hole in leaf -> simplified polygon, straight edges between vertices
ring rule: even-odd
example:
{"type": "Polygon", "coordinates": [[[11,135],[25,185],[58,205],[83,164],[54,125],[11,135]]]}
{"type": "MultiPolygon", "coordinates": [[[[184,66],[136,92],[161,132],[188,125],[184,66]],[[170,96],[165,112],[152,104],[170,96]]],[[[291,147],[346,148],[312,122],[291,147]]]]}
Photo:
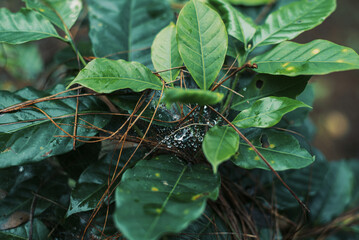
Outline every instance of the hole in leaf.
{"type": "Polygon", "coordinates": [[[269,143],[267,135],[263,134],[265,135],[262,135],[260,139],[262,147],[264,148],[268,148],[270,145],[270,143],[269,143]]]}
{"type": "Polygon", "coordinates": [[[259,89],[261,89],[264,83],[262,80],[257,80],[256,83],[256,87],[259,89]]]}

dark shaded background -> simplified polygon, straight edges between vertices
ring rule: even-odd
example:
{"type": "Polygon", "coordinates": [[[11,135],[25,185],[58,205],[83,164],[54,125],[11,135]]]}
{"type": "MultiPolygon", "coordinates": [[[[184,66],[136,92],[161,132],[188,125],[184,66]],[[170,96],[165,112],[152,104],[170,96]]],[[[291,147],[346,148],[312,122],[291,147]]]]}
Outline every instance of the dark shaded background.
{"type": "MultiPolygon", "coordinates": [[[[333,160],[347,158],[359,158],[359,127],[357,123],[359,122],[359,71],[348,71],[334,74],[313,77],[311,81],[315,87],[316,100],[314,105],[314,109],[311,114],[314,123],[317,127],[317,133],[314,145],[320,149],[326,156],[329,160],[333,160]]],[[[359,14],[357,14],[359,7],[359,0],[338,0],[338,6],[336,11],[323,24],[312,30],[304,33],[294,40],[295,42],[306,43],[318,38],[328,40],[338,44],[350,47],[359,53],[359,14]]],[[[46,39],[38,42],[41,52],[42,57],[45,63],[52,61],[54,54],[61,48],[66,46],[56,39],[46,39]]],[[[20,82],[13,78],[0,67],[0,84],[1,88],[14,90],[13,86],[21,88],[31,83],[20,82]]],[[[7,7],[16,12],[20,7],[25,5],[19,0],[0,0],[0,7],[7,7]]],[[[84,35],[80,32],[78,36],[84,35]]]]}

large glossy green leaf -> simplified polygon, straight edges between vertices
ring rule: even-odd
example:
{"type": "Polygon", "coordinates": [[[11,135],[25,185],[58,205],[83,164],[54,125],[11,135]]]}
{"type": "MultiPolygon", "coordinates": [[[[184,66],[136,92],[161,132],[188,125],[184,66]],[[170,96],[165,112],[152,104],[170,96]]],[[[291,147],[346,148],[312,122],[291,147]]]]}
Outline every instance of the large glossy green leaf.
{"type": "Polygon", "coordinates": [[[204,165],[195,165],[190,167],[178,159],[170,156],[160,156],[150,160],[145,160],[141,161],[132,169],[126,171],[119,186],[116,190],[116,202],[115,223],[125,237],[131,240],[148,240],[157,239],[165,233],[175,232],[179,232],[187,227],[190,222],[200,217],[205,208],[207,198],[217,199],[220,184],[219,177],[213,174],[210,168],[204,165]]]}
{"type": "Polygon", "coordinates": [[[111,58],[119,59],[120,58],[129,61],[137,61],[149,67],[151,66],[151,53],[150,48],[157,33],[163,28],[169,24],[173,17],[173,14],[167,1],[159,0],[123,0],[119,1],[107,0],[88,0],[90,27],[90,31],[89,35],[92,43],[94,52],[97,57],[103,57],[111,55],[111,58]]]}
{"type": "Polygon", "coordinates": [[[311,216],[313,221],[319,223],[326,223],[330,222],[333,218],[339,216],[343,212],[350,202],[353,192],[354,174],[348,164],[344,161],[329,162],[329,170],[326,175],[321,186],[321,190],[317,192],[316,196],[312,200],[309,206],[311,210],[311,216]]]}
{"type": "Polygon", "coordinates": [[[223,162],[227,160],[237,152],[239,145],[239,136],[236,131],[232,128],[227,126],[215,126],[208,131],[205,136],[202,146],[203,152],[207,159],[211,164],[213,168],[215,174],[219,165],[223,162]]]}
{"type": "Polygon", "coordinates": [[[5,8],[0,8],[0,43],[19,44],[31,41],[52,37],[58,38],[64,41],[64,39],[60,37],[51,23],[45,18],[40,14],[34,11],[26,9],[21,9],[18,13],[13,13],[9,10],[5,8]]]}
{"type": "Polygon", "coordinates": [[[64,23],[69,30],[76,21],[82,9],[82,0],[22,0],[26,2],[26,6],[33,9],[37,10],[41,14],[51,21],[53,23],[60,28],[64,30],[65,28],[64,23]]]}
{"type": "MultiPolygon", "coordinates": [[[[255,130],[246,136],[254,145],[276,171],[280,171],[290,169],[299,169],[307,166],[315,160],[305,149],[301,148],[297,140],[293,136],[283,132],[279,132],[272,130],[255,130]]],[[[249,169],[258,168],[269,170],[266,164],[262,161],[248,144],[241,140],[239,146],[239,153],[233,161],[237,165],[243,168],[249,169]]]]}
{"type": "Polygon", "coordinates": [[[239,96],[235,96],[231,108],[236,110],[241,111],[247,108],[251,107],[254,102],[262,98],[270,96],[284,97],[295,98],[304,90],[310,77],[311,76],[286,77],[288,76],[275,76],[271,75],[259,74],[253,79],[249,85],[237,92],[244,97],[239,96]]]}
{"type": "Polygon", "coordinates": [[[257,101],[248,109],[244,110],[236,116],[232,123],[240,128],[247,128],[252,127],[267,128],[273,126],[278,123],[285,114],[294,110],[301,107],[306,107],[311,108],[311,107],[297,100],[285,97],[266,97],[257,101]]]}
{"type": "Polygon", "coordinates": [[[336,0],[303,0],[283,6],[279,9],[268,16],[264,25],[260,26],[253,38],[253,48],[260,46],[279,43],[283,41],[292,39],[305,31],[313,28],[323,22],[336,8],[336,0]]]}
{"type": "Polygon", "coordinates": [[[162,86],[161,80],[157,77],[145,66],[137,62],[127,62],[123,60],[95,59],[86,66],[69,85],[70,86],[74,84],[79,84],[100,93],[110,93],[117,90],[128,88],[136,92],[142,91],[146,89],[150,89],[161,90],[162,86]]]}
{"type": "Polygon", "coordinates": [[[284,42],[268,52],[254,58],[252,61],[258,64],[258,69],[254,70],[258,72],[279,75],[295,76],[302,75],[312,75],[327,74],[333,72],[357,69],[359,69],[359,56],[355,51],[347,47],[342,46],[323,40],[316,40],[306,44],[300,44],[292,42],[284,42]]]}
{"type": "MultiPolygon", "coordinates": [[[[0,168],[19,165],[27,163],[40,161],[49,157],[61,154],[72,150],[73,139],[69,137],[54,137],[60,135],[67,135],[59,129],[41,112],[32,108],[27,108],[15,112],[5,113],[0,117],[0,168]]],[[[73,124],[76,105],[76,98],[42,102],[35,105],[53,118],[56,123],[69,133],[73,133],[73,124]]],[[[49,93],[38,91],[31,88],[26,88],[13,93],[5,91],[1,91],[0,96],[0,108],[2,109],[23,102],[48,96],[60,92],[64,90],[64,86],[59,85],[49,93]]],[[[97,99],[90,97],[85,97],[80,99],[79,104],[79,123],[87,125],[80,119],[83,119],[101,128],[107,124],[109,118],[102,115],[82,115],[88,113],[104,112],[105,108],[97,99]]],[[[80,136],[92,136],[98,132],[92,128],[86,128],[79,124],[77,133],[80,136]]],[[[75,93],[68,93],[61,96],[67,96],[75,93]]]]}
{"type": "Polygon", "coordinates": [[[176,102],[185,103],[195,103],[200,105],[204,105],[208,104],[211,105],[215,104],[219,102],[223,99],[224,95],[222,93],[205,90],[195,89],[172,88],[165,91],[165,95],[163,99],[163,102],[165,102],[169,104],[176,102]]]}
{"type": "Polygon", "coordinates": [[[154,67],[156,71],[169,70],[169,71],[159,73],[166,82],[170,82],[176,79],[181,69],[168,70],[173,68],[182,66],[183,62],[180,55],[178,51],[178,47],[176,37],[176,28],[175,24],[171,22],[171,24],[162,30],[156,37],[152,45],[151,50],[151,56],[154,67]]]}
{"type": "Polygon", "coordinates": [[[225,25],[218,13],[209,7],[197,0],[192,0],[186,4],[179,14],[177,25],[177,35],[179,51],[183,60],[185,65],[198,85],[202,89],[208,89],[215,80],[222,67],[227,50],[228,44],[228,38],[225,25]]]}
{"type": "Polygon", "coordinates": [[[252,38],[256,31],[256,26],[252,19],[246,16],[232,6],[224,0],[209,0],[209,2],[220,14],[227,28],[228,34],[235,38],[244,43],[245,48],[247,48],[249,42],[252,38]]]}
{"type": "Polygon", "coordinates": [[[48,239],[48,237],[49,231],[44,223],[39,220],[39,219],[35,218],[32,225],[31,224],[30,222],[27,223],[16,228],[5,230],[0,230],[0,238],[6,240],[22,240],[29,239],[29,234],[31,226],[32,228],[32,239],[35,240],[39,240],[48,239]]]}

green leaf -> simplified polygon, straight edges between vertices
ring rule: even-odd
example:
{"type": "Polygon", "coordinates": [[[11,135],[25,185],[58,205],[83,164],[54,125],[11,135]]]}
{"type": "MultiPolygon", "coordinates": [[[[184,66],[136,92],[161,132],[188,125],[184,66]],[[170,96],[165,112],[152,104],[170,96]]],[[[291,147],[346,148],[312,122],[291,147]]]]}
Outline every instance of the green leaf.
{"type": "Polygon", "coordinates": [[[127,170],[124,175],[119,186],[116,190],[116,202],[115,223],[125,237],[131,240],[148,240],[157,239],[165,233],[174,232],[179,232],[184,229],[194,220],[201,216],[205,208],[207,198],[215,200],[218,195],[220,183],[219,177],[213,174],[210,168],[204,165],[195,165],[191,167],[177,159],[169,156],[160,156],[148,161],[146,160],[141,161],[132,169],[127,170]]]}
{"type": "Polygon", "coordinates": [[[270,96],[284,97],[295,98],[304,90],[310,77],[311,76],[286,77],[288,76],[275,76],[271,75],[259,74],[253,79],[249,85],[237,92],[244,97],[238,96],[235,97],[231,106],[231,108],[236,110],[241,111],[252,106],[254,102],[262,98],[270,96]]]}
{"type": "Polygon", "coordinates": [[[49,231],[44,223],[39,220],[39,219],[35,218],[33,224],[31,226],[30,222],[27,223],[16,228],[5,230],[0,230],[0,238],[6,240],[22,240],[29,239],[29,235],[30,229],[32,227],[32,231],[33,231],[32,235],[32,239],[35,240],[39,240],[48,239],[48,237],[49,231]]]}
{"type": "Polygon", "coordinates": [[[73,26],[77,19],[82,9],[82,0],[22,0],[26,2],[26,6],[33,9],[37,10],[41,14],[48,19],[57,26],[63,30],[67,29],[64,27],[64,23],[69,30],[73,26]]]}
{"type": "MultiPolygon", "coordinates": [[[[247,137],[267,160],[272,167],[277,171],[281,171],[289,169],[299,169],[309,165],[315,160],[305,149],[301,148],[297,140],[293,136],[286,133],[274,131],[275,130],[263,130],[259,131],[257,130],[251,132],[247,137]]],[[[250,169],[257,168],[269,170],[266,164],[262,161],[248,144],[241,140],[239,147],[239,153],[233,161],[237,165],[243,168],[250,169]]]]}
{"type": "Polygon", "coordinates": [[[13,13],[5,8],[0,8],[0,43],[19,44],[31,41],[38,40],[50,37],[54,37],[66,41],[66,40],[60,37],[51,23],[45,18],[40,14],[34,11],[26,9],[21,9],[18,13],[13,13]]]}
{"type": "Polygon", "coordinates": [[[173,88],[165,91],[165,95],[162,101],[167,103],[169,104],[177,102],[184,103],[195,103],[201,105],[213,105],[221,101],[222,100],[224,95],[221,93],[209,91],[208,90],[192,89],[173,88]]]}
{"type": "Polygon", "coordinates": [[[312,200],[309,206],[311,210],[311,214],[312,220],[318,223],[328,223],[333,219],[338,216],[343,212],[350,202],[353,192],[354,174],[348,164],[344,161],[329,162],[329,170],[326,175],[321,186],[320,190],[312,200]]]}
{"type": "Polygon", "coordinates": [[[323,22],[336,8],[336,0],[303,0],[283,6],[268,16],[264,25],[260,26],[253,38],[253,49],[260,46],[279,43],[283,41],[293,39],[301,33],[315,27],[323,22]]]}
{"type": "MultiPolygon", "coordinates": [[[[175,24],[171,22],[171,24],[162,30],[156,37],[152,45],[151,52],[151,56],[154,67],[157,71],[168,70],[176,67],[180,67],[184,64],[178,51],[178,47],[176,37],[176,28],[175,24]]],[[[170,82],[176,79],[181,69],[174,69],[168,71],[159,73],[162,78],[167,82],[170,82]]]]}
{"type": "Polygon", "coordinates": [[[284,42],[268,52],[254,58],[251,61],[258,64],[258,69],[255,69],[256,72],[277,75],[297,76],[300,75],[314,75],[327,74],[333,72],[357,69],[359,69],[359,56],[355,51],[347,47],[342,46],[323,40],[316,40],[306,44],[300,44],[292,42],[284,42]]]}
{"type": "Polygon", "coordinates": [[[239,4],[247,6],[255,6],[260,5],[267,4],[273,1],[274,0],[226,0],[230,3],[235,4],[239,4]]]}
{"type": "Polygon", "coordinates": [[[179,15],[177,25],[177,35],[179,51],[186,66],[195,81],[201,89],[207,90],[215,80],[223,65],[228,45],[228,38],[225,26],[217,12],[197,0],[192,0],[184,6],[179,15]]]}
{"type": "Polygon", "coordinates": [[[107,0],[87,0],[88,5],[90,26],[89,35],[92,43],[95,56],[100,57],[104,57],[109,56],[116,59],[120,58],[129,61],[137,61],[149,67],[151,66],[151,52],[150,48],[157,33],[162,29],[169,24],[173,16],[169,3],[162,0],[123,0],[119,1],[107,0]]]}
{"type": "Polygon", "coordinates": [[[209,162],[212,164],[214,173],[216,173],[218,165],[227,160],[231,157],[237,152],[239,145],[239,136],[236,131],[232,128],[227,126],[215,126],[209,130],[206,134],[202,146],[203,152],[209,162]]]}
{"type": "MultiPolygon", "coordinates": [[[[0,117],[0,168],[19,165],[27,163],[40,161],[44,159],[73,150],[73,140],[69,137],[54,137],[60,135],[65,135],[65,133],[59,129],[41,112],[32,108],[26,108],[15,112],[5,113],[0,117]]],[[[73,124],[76,105],[76,98],[67,99],[42,102],[34,105],[49,115],[60,126],[69,133],[73,133],[73,124]]],[[[82,119],[95,125],[100,128],[104,127],[110,118],[103,115],[86,115],[86,113],[95,113],[102,112],[105,108],[97,99],[90,97],[82,97],[79,102],[79,123],[77,134],[80,136],[92,136],[96,134],[97,130],[85,127],[79,124],[86,124],[82,119]]],[[[52,92],[48,93],[35,90],[31,88],[26,88],[13,93],[5,91],[0,91],[0,109],[1,109],[30,100],[46,97],[64,90],[64,86],[58,85],[52,92]]],[[[67,96],[72,95],[75,93],[67,93],[60,96],[67,96]]]]}
{"type": "Polygon", "coordinates": [[[252,38],[256,31],[257,26],[250,17],[246,16],[233,7],[224,0],[209,0],[209,3],[214,6],[221,16],[227,28],[228,34],[240,41],[244,43],[246,49],[248,44],[252,38]]]}
{"type": "Polygon", "coordinates": [[[145,66],[137,62],[127,62],[123,60],[95,59],[86,66],[69,85],[70,86],[74,84],[79,84],[100,93],[110,93],[117,90],[129,88],[137,93],[146,89],[162,90],[162,81],[157,77],[145,66]]]}
{"type": "Polygon", "coordinates": [[[278,123],[285,114],[294,110],[300,107],[306,107],[311,108],[311,107],[297,100],[292,99],[285,97],[267,97],[261,99],[257,101],[248,109],[244,110],[236,116],[232,123],[240,128],[247,128],[252,127],[267,128],[273,126],[278,123]]]}

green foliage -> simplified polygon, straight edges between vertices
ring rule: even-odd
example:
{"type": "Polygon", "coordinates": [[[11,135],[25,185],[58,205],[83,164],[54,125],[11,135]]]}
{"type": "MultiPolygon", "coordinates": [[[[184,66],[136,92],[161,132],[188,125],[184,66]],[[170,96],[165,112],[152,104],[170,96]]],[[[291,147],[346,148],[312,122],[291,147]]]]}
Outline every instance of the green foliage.
{"type": "Polygon", "coordinates": [[[116,191],[116,207],[115,220],[116,224],[126,237],[130,239],[156,239],[164,233],[169,232],[179,232],[187,227],[189,223],[199,217],[205,209],[205,203],[207,198],[216,199],[218,195],[220,183],[218,176],[214,175],[209,168],[203,165],[197,165],[190,167],[179,160],[179,159],[163,155],[154,159],[141,161],[132,169],[126,171],[119,186],[116,191]]]}
{"type": "Polygon", "coordinates": [[[219,72],[222,67],[227,50],[227,32],[224,24],[219,15],[213,10],[197,0],[191,0],[182,9],[178,18],[177,29],[178,48],[185,65],[200,88],[207,90],[215,80],[219,72]]]}
{"type": "Polygon", "coordinates": [[[359,57],[352,49],[323,40],[302,44],[288,41],[322,23],[336,8],[336,0],[271,1],[267,0],[192,0],[188,1],[138,0],[87,0],[87,10],[81,14],[83,1],[78,0],[24,0],[26,8],[14,13],[5,8],[0,8],[0,65],[13,79],[30,80],[42,91],[27,87],[14,92],[0,91],[0,239],[14,239],[111,239],[147,240],[164,239],[241,239],[246,236],[268,239],[276,238],[315,239],[319,238],[338,239],[358,233],[358,178],[359,164],[356,160],[329,162],[311,144],[315,130],[308,117],[314,101],[313,91],[309,81],[311,76],[341,71],[359,69],[359,57]],[[15,45],[50,37],[57,38],[69,46],[56,54],[55,60],[43,64],[37,45],[15,45]],[[310,219],[298,219],[304,203],[311,209],[310,219]],[[76,31],[83,42],[77,43],[73,37],[76,31]],[[267,15],[263,25],[255,24],[267,15]]]}

